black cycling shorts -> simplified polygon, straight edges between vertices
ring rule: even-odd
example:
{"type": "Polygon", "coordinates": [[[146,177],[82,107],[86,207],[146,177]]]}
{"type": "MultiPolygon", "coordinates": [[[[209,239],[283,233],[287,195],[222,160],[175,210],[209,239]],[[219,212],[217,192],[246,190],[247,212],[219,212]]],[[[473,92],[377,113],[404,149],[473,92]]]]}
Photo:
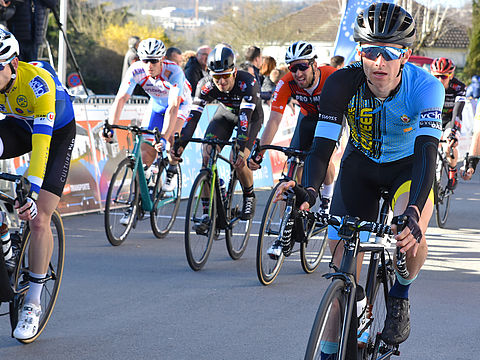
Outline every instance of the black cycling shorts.
{"type": "MultiPolygon", "coordinates": [[[[223,140],[228,141],[232,135],[235,128],[238,122],[238,116],[229,111],[220,103],[213,117],[208,126],[205,134],[205,138],[214,137],[223,140]]],[[[254,143],[258,133],[261,129],[262,123],[257,115],[257,112],[253,112],[252,117],[248,126],[248,131],[247,135],[248,139],[245,147],[250,150],[252,149],[254,143]]]]}
{"type": "MultiPolygon", "coordinates": [[[[72,121],[60,129],[53,131],[50,145],[50,149],[44,179],[42,185],[42,189],[61,197],[67,179],[71,158],[72,151],[74,146],[76,131],[76,124],[74,118],[72,121]]],[[[0,156],[0,159],[9,159],[26,154],[32,150],[32,133],[19,125],[17,120],[7,116],[5,119],[0,121],[0,138],[3,143],[3,152],[0,156]]]]}

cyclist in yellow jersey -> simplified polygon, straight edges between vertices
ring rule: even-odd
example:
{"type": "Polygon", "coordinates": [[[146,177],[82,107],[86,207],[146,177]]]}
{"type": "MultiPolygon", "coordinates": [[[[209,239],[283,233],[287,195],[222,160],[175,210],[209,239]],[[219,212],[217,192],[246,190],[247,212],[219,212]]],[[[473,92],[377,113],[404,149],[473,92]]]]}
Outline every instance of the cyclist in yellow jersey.
{"type": "Polygon", "coordinates": [[[10,32],[0,30],[0,113],[5,114],[5,119],[0,120],[0,159],[7,159],[22,155],[31,151],[31,156],[28,171],[28,179],[31,183],[31,189],[25,204],[16,203],[16,208],[20,219],[29,221],[31,232],[29,255],[30,282],[24,305],[13,335],[19,339],[29,339],[37,334],[39,318],[41,313],[40,298],[49,261],[52,255],[53,241],[50,225],[51,216],[58,204],[67,178],[75,136],[75,123],[72,103],[69,96],[56,76],[54,71],[47,63],[39,62],[35,65],[18,61],[19,47],[17,40],[10,32]]]}

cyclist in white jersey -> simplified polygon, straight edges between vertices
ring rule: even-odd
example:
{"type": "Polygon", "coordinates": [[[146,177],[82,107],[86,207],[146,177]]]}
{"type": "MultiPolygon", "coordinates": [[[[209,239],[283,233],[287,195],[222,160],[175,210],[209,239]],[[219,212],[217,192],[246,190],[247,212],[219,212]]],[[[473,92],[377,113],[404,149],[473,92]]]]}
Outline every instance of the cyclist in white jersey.
{"type": "MultiPolygon", "coordinates": [[[[124,106],[132,94],[136,85],[140,85],[151,98],[151,113],[148,128],[152,130],[156,127],[163,131],[165,116],[170,120],[167,128],[163,133],[160,143],[154,145],[152,137],[145,136],[152,141],[153,147],[145,143],[142,147],[142,158],[146,166],[150,166],[156,157],[156,151],[166,148],[167,142],[172,146],[175,132],[179,132],[190,111],[191,100],[191,87],[182,70],[177,64],[164,58],[166,52],[164,43],[158,39],[149,38],[140,43],[137,51],[140,59],[129,67],[122,81],[110,113],[110,123],[114,124],[118,122],[124,106]]],[[[176,162],[171,162],[167,172],[167,179],[163,187],[163,191],[172,191],[176,183],[176,162]]]]}

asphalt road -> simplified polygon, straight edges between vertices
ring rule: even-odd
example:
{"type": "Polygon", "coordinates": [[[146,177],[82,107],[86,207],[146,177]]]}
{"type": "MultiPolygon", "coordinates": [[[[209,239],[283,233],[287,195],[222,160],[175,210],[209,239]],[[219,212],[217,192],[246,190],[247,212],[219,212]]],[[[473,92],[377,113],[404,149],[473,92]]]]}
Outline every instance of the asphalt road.
{"type": "MultiPolygon", "coordinates": [[[[328,255],[314,274],[306,275],[301,268],[299,257],[289,257],[275,282],[266,288],[257,281],[255,266],[256,236],[252,236],[246,252],[239,261],[229,259],[224,241],[215,241],[209,260],[201,272],[192,272],[186,262],[183,239],[184,203],[173,232],[165,239],[159,241],[152,234],[147,220],[133,231],[122,246],[113,247],[107,242],[103,227],[103,216],[98,213],[64,218],[67,237],[66,265],[60,295],[53,315],[41,337],[33,344],[23,345],[10,337],[8,315],[0,319],[0,359],[180,359],[302,359],[314,317],[322,295],[329,282],[321,276],[328,271],[328,255]]],[[[478,183],[461,183],[456,192],[446,230],[432,226],[428,231],[429,256],[423,270],[410,289],[412,309],[412,334],[401,347],[401,359],[478,359],[480,351],[480,307],[478,303],[480,298],[480,188],[478,183]]],[[[258,224],[268,192],[259,192],[254,233],[258,233],[258,224]]],[[[0,306],[0,313],[7,310],[6,304],[0,306]]]]}

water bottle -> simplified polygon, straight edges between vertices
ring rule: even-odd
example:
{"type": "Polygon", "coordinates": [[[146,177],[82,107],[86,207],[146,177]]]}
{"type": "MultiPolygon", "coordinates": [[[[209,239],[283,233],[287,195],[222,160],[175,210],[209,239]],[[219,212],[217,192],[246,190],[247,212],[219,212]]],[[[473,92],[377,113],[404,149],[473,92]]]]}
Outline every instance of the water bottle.
{"type": "Polygon", "coordinates": [[[12,257],[13,253],[11,245],[10,234],[6,219],[6,215],[4,212],[0,212],[0,217],[1,223],[0,230],[0,234],[4,259],[6,261],[10,259],[12,257]]]}
{"type": "Polygon", "coordinates": [[[226,190],[226,186],[224,180],[220,178],[219,181],[220,186],[220,190],[221,196],[223,203],[225,203],[227,198],[226,190]]]}

